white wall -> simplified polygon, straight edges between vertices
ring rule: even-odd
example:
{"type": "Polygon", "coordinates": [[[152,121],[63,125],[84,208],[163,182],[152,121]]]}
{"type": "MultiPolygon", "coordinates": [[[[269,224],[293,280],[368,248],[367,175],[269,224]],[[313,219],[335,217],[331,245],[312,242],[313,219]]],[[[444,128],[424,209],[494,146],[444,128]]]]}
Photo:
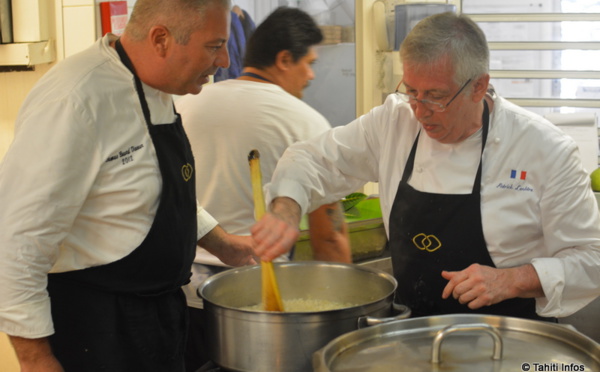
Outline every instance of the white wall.
{"type": "Polygon", "coordinates": [[[14,351],[6,334],[0,333],[0,371],[7,372],[18,372],[20,371],[17,360],[15,356],[14,351]]]}
{"type": "MultiPolygon", "coordinates": [[[[0,160],[2,159],[14,137],[14,123],[16,119],[17,113],[25,97],[36,82],[54,63],[48,64],[36,65],[34,71],[16,72],[6,72],[0,73],[0,160]]],[[[58,58],[62,58],[64,49],[62,35],[62,27],[56,27],[57,24],[62,24],[63,14],[63,0],[51,0],[48,8],[49,16],[52,20],[49,32],[51,39],[56,41],[57,53],[58,58]]],[[[64,0],[66,4],[70,0],[64,0]]]]}

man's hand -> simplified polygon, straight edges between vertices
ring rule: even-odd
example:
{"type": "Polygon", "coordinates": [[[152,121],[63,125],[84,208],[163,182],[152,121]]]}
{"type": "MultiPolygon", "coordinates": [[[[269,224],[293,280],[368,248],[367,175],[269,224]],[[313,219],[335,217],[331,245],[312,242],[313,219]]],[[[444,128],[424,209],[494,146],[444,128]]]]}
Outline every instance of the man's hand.
{"type": "Polygon", "coordinates": [[[255,244],[252,236],[241,236],[229,234],[219,226],[216,227],[199,240],[198,244],[217,257],[224,263],[228,265],[234,266],[253,265],[257,263],[257,259],[254,255],[254,248],[255,244]]]}
{"type": "Polygon", "coordinates": [[[270,261],[283,254],[289,252],[298,239],[299,233],[298,227],[300,222],[301,213],[300,206],[293,200],[289,198],[276,198],[270,205],[271,212],[264,215],[262,219],[255,224],[251,229],[252,235],[256,244],[255,252],[263,261],[270,261]]]}
{"type": "Polygon", "coordinates": [[[64,371],[61,365],[52,353],[50,345],[47,338],[31,339],[13,336],[9,336],[11,342],[15,350],[20,366],[21,372],[64,372],[64,371]]]}
{"type": "Polygon", "coordinates": [[[529,264],[517,267],[499,269],[472,263],[466,270],[451,272],[443,271],[442,276],[449,281],[442,293],[442,298],[446,299],[451,295],[462,304],[466,304],[471,310],[495,304],[508,299],[518,297],[522,298],[543,297],[544,295],[539,278],[533,266],[529,264]]]}

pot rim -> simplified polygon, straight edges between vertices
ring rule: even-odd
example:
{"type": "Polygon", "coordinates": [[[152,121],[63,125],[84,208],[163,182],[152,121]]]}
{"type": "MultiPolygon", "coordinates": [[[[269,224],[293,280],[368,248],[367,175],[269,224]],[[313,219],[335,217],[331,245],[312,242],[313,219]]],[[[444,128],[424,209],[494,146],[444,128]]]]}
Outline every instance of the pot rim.
{"type": "Polygon", "coordinates": [[[355,309],[366,309],[366,311],[374,311],[373,306],[380,307],[382,301],[391,296],[391,303],[393,303],[393,299],[398,285],[397,280],[390,274],[382,270],[351,263],[343,263],[319,261],[291,261],[287,262],[273,262],[274,268],[276,270],[280,269],[284,270],[288,267],[327,267],[340,269],[353,270],[369,273],[388,281],[391,285],[391,290],[383,296],[379,298],[353,306],[337,309],[307,312],[276,312],[272,311],[243,309],[239,307],[231,306],[220,304],[208,298],[203,293],[209,286],[225,277],[249,271],[261,270],[260,264],[233,268],[214,275],[207,278],[200,284],[197,290],[197,294],[205,303],[205,308],[207,303],[215,307],[250,314],[262,314],[288,316],[286,317],[297,315],[306,316],[312,314],[334,314],[355,309]]]}

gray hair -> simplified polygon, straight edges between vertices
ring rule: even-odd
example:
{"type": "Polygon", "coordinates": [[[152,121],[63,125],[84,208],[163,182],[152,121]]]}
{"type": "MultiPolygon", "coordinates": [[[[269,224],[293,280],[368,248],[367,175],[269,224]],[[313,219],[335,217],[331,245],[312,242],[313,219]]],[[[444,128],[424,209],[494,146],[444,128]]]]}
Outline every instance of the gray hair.
{"type": "Polygon", "coordinates": [[[231,5],[230,0],[137,0],[135,4],[129,20],[126,27],[125,33],[133,40],[140,41],[146,37],[150,29],[156,25],[162,25],[168,28],[174,37],[175,41],[179,44],[186,45],[189,40],[191,34],[199,29],[203,24],[205,11],[211,5],[221,6],[226,9],[230,9],[231,5]]]}
{"type": "Polygon", "coordinates": [[[409,33],[400,48],[400,55],[403,63],[415,64],[428,66],[448,56],[454,68],[454,81],[458,84],[462,84],[471,78],[475,78],[488,73],[489,69],[489,51],[485,35],[475,22],[464,15],[458,15],[452,12],[447,12],[428,17],[419,22],[409,33]]]}

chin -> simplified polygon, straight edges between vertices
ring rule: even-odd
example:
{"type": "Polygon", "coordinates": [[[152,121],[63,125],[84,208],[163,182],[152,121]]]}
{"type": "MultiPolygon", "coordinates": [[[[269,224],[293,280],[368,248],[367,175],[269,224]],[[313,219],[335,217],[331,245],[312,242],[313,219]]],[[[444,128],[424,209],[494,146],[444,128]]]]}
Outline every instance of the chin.
{"type": "Polygon", "coordinates": [[[203,85],[197,84],[198,85],[193,85],[189,86],[183,94],[190,94],[195,95],[200,93],[203,87],[203,85]]]}
{"type": "Polygon", "coordinates": [[[432,139],[437,141],[441,143],[448,143],[446,142],[445,141],[445,136],[441,133],[437,131],[433,130],[429,131],[430,130],[425,130],[426,134],[432,139]]]}

